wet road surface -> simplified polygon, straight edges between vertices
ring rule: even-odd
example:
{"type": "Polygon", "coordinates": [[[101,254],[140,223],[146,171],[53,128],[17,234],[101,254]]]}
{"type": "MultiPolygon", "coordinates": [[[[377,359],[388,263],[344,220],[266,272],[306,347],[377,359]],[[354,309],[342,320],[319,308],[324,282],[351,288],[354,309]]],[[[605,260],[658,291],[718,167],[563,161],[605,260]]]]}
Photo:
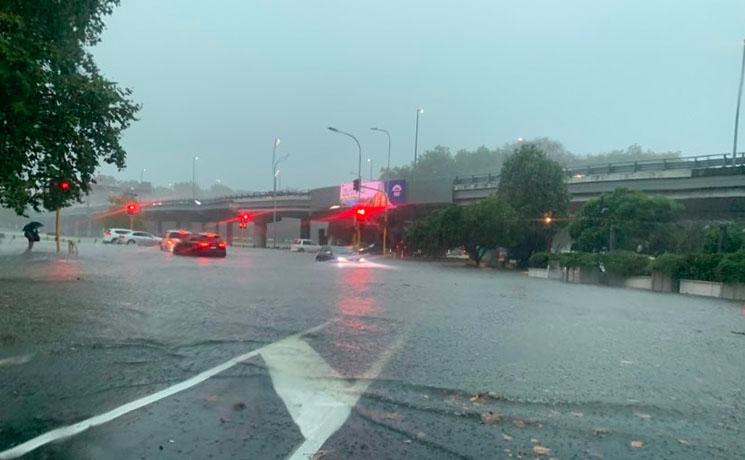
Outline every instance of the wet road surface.
{"type": "Polygon", "coordinates": [[[521,458],[738,458],[745,452],[745,334],[743,305],[709,299],[589,286],[579,286],[451,265],[377,259],[351,266],[314,262],[312,255],[266,250],[232,249],[225,260],[174,257],[152,248],[81,245],[79,258],[55,258],[43,244],[35,254],[19,255],[24,246],[4,244],[0,254],[0,459],[25,452],[28,458],[521,458]]]}

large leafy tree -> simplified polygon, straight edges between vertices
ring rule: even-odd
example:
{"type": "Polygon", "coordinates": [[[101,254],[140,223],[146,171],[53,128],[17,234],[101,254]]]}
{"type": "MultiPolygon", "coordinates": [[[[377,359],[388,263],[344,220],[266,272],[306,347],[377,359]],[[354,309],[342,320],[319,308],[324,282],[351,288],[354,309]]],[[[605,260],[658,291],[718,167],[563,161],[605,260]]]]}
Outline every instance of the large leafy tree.
{"type": "Polygon", "coordinates": [[[463,213],[463,229],[462,238],[463,244],[470,258],[478,265],[488,249],[494,249],[498,247],[510,247],[516,242],[520,225],[518,213],[504,200],[495,196],[493,196],[467,206],[463,213]]]}
{"type": "Polygon", "coordinates": [[[556,218],[565,216],[568,208],[569,197],[562,167],[557,161],[551,159],[534,143],[521,144],[505,162],[500,173],[498,195],[514,209],[522,220],[522,231],[511,250],[511,255],[524,263],[533,252],[546,250],[549,240],[557,230],[556,218]],[[543,222],[546,217],[551,217],[553,223],[548,225],[543,222]]]}
{"type": "Polygon", "coordinates": [[[103,162],[124,168],[126,154],[120,143],[121,134],[135,118],[139,106],[130,100],[131,93],[101,75],[88,49],[97,43],[104,26],[103,18],[111,12],[120,0],[3,0],[0,4],[0,206],[12,208],[20,215],[30,207],[38,211],[44,208],[50,210],[68,205],[89,191],[97,167],[103,162]],[[69,190],[59,190],[57,183],[69,180],[69,190]]]}
{"type": "Polygon", "coordinates": [[[669,249],[674,242],[674,222],[678,219],[683,208],[682,205],[666,197],[650,196],[641,192],[624,189],[618,189],[613,192],[604,194],[599,198],[588,201],[579,211],[574,222],[568,228],[578,250],[596,252],[610,249],[641,250],[647,253],[659,253],[669,249]]]}

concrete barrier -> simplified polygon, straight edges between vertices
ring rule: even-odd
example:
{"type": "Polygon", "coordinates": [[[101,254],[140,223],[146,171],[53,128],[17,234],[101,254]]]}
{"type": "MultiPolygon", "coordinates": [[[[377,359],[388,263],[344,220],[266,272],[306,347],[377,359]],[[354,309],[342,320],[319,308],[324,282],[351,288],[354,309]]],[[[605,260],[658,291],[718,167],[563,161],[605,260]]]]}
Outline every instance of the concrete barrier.
{"type": "Polygon", "coordinates": [[[722,296],[722,289],[723,283],[695,280],[680,279],[679,293],[685,294],[721,298],[722,296]]]}
{"type": "Polygon", "coordinates": [[[548,269],[538,268],[529,268],[528,271],[528,275],[529,277],[538,278],[548,279],[549,277],[549,271],[548,269]]]}
{"type": "Polygon", "coordinates": [[[635,277],[629,277],[624,280],[623,285],[624,287],[629,288],[639,289],[646,290],[652,290],[653,286],[652,276],[637,276],[635,277]]]}

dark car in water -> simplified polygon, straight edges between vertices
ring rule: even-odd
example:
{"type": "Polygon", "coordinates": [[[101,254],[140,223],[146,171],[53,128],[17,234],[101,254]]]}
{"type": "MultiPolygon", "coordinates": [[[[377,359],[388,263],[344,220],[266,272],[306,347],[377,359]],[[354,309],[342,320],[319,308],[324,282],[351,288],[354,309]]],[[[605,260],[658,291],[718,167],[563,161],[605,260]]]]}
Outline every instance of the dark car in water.
{"type": "Polygon", "coordinates": [[[323,246],[315,257],[316,261],[334,261],[338,263],[357,262],[365,262],[366,259],[349,247],[337,246],[323,246]]]}
{"type": "Polygon", "coordinates": [[[226,257],[226,243],[221,239],[220,235],[211,233],[190,234],[186,239],[178,241],[173,247],[173,254],[178,255],[204,257],[226,257]]]}

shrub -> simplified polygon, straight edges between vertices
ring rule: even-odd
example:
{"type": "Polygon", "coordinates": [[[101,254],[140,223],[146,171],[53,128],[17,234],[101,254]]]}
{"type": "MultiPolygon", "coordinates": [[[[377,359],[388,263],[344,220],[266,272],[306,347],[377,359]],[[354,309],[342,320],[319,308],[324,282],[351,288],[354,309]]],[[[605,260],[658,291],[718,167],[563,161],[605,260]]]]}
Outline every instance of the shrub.
{"type": "Polygon", "coordinates": [[[613,251],[602,256],[601,259],[605,267],[608,272],[624,276],[635,276],[648,274],[650,269],[650,260],[648,256],[628,251],[613,251]]]}
{"type": "Polygon", "coordinates": [[[561,266],[570,268],[593,267],[597,267],[599,262],[598,255],[593,253],[577,252],[572,252],[560,254],[558,258],[561,266]]]}
{"type": "Polygon", "coordinates": [[[529,267],[534,268],[546,268],[548,265],[552,257],[549,253],[545,252],[536,252],[530,256],[529,261],[529,267]]]}
{"type": "Polygon", "coordinates": [[[715,276],[719,281],[731,283],[745,283],[745,252],[741,251],[740,252],[729,254],[722,258],[715,270],[715,276]]]}
{"type": "Polygon", "coordinates": [[[686,256],[678,254],[665,253],[657,257],[651,264],[651,270],[669,275],[675,279],[681,278],[681,274],[685,272],[686,268],[686,256]]]}
{"type": "Polygon", "coordinates": [[[686,256],[686,262],[683,270],[681,274],[681,278],[709,281],[718,281],[719,278],[716,271],[717,267],[724,257],[722,254],[697,254],[686,256]]]}

